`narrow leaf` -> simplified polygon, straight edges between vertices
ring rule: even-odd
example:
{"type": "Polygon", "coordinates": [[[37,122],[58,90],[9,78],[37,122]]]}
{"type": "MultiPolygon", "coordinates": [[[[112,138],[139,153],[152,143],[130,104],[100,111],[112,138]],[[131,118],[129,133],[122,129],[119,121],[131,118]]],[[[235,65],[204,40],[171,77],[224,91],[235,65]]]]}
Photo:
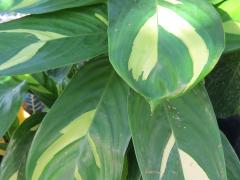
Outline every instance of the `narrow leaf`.
{"type": "Polygon", "coordinates": [[[23,99],[26,92],[27,91],[27,87],[25,82],[20,82],[20,83],[15,81],[9,77],[10,78],[1,78],[0,81],[0,137],[3,136],[10,127],[16,118],[21,105],[22,105],[23,99]]]}
{"type": "Polygon", "coordinates": [[[151,108],[145,100],[139,95],[132,91],[129,100],[129,116],[131,132],[137,158],[143,178],[145,180],[157,180],[161,179],[166,180],[191,180],[195,179],[202,180],[218,179],[227,180],[223,151],[219,132],[213,110],[208,97],[206,91],[202,85],[199,85],[183,96],[170,100],[165,100],[152,111],[151,108]]]}
{"type": "Polygon", "coordinates": [[[227,170],[227,174],[228,180],[236,180],[240,179],[240,162],[234,150],[224,134],[222,132],[221,137],[224,151],[226,166],[227,170]]]}
{"type": "Polygon", "coordinates": [[[9,144],[7,149],[7,153],[3,160],[2,165],[1,163],[0,179],[5,179],[14,180],[12,179],[21,180],[25,180],[25,168],[28,152],[33,138],[39,124],[44,116],[44,114],[37,114],[32,116],[23,123],[17,130],[14,134],[9,144]]]}

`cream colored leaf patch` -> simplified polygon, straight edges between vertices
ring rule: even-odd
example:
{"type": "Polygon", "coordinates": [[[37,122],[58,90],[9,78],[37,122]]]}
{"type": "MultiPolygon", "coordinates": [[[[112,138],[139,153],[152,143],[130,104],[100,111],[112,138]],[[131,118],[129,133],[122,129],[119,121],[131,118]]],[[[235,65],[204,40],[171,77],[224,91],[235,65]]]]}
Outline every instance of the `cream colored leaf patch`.
{"type": "Polygon", "coordinates": [[[183,150],[179,149],[179,151],[182,167],[185,180],[210,180],[205,172],[193,158],[185,152],[183,150]]]}
{"type": "Polygon", "coordinates": [[[74,173],[75,180],[82,180],[82,178],[80,174],[77,166],[76,167],[74,173]]]}
{"type": "Polygon", "coordinates": [[[154,16],[150,17],[142,27],[138,33],[133,43],[133,45],[131,53],[128,64],[128,68],[132,73],[134,79],[137,80],[141,79],[142,80],[146,80],[153,69],[157,63],[158,59],[158,30],[157,19],[157,15],[155,14],[154,16]]]}
{"type": "Polygon", "coordinates": [[[10,59],[2,64],[0,64],[0,71],[8,69],[19,64],[20,64],[24,63],[36,55],[40,48],[41,49],[45,44],[45,42],[38,42],[30,45],[21,50],[20,52],[10,59]]]}
{"type": "Polygon", "coordinates": [[[67,146],[85,136],[86,136],[93,120],[96,110],[92,110],[92,111],[87,112],[82,115],[78,118],[74,120],[59,133],[63,134],[45,150],[41,155],[38,160],[33,173],[32,179],[37,180],[40,178],[41,174],[50,161],[54,158],[55,155],[67,146]]]}
{"type": "Polygon", "coordinates": [[[166,169],[167,164],[170,154],[175,143],[175,139],[173,135],[172,133],[168,141],[166,146],[165,147],[163,154],[161,165],[160,172],[160,178],[162,178],[166,169]]]}
{"type": "Polygon", "coordinates": [[[175,36],[184,43],[188,50],[192,60],[193,66],[193,75],[191,80],[188,85],[188,87],[192,85],[197,79],[201,73],[208,61],[209,55],[209,51],[207,46],[203,38],[197,33],[195,29],[190,23],[180,16],[174,12],[174,11],[167,8],[166,7],[158,6],[158,24],[164,29],[168,32],[175,36]]]}

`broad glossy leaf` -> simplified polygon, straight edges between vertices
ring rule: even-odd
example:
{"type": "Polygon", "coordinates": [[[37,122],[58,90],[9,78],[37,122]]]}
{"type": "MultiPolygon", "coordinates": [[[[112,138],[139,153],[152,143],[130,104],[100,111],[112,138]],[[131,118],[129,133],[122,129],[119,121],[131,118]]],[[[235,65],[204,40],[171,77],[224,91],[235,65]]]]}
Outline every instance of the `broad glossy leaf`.
{"type": "Polygon", "coordinates": [[[109,64],[106,61],[98,60],[84,66],[74,78],[58,100],[54,104],[42,123],[38,131],[31,148],[27,165],[27,179],[41,180],[62,179],[102,180],[111,179],[120,179],[122,175],[122,170],[124,162],[124,157],[130,138],[130,131],[128,125],[127,102],[128,86],[118,77],[109,64]]]}
{"type": "Polygon", "coordinates": [[[240,162],[234,150],[224,134],[222,132],[221,136],[223,147],[225,159],[227,171],[227,174],[228,180],[236,180],[240,179],[240,162]]]}
{"type": "Polygon", "coordinates": [[[106,6],[93,6],[89,8],[79,8],[60,11],[58,12],[41,15],[35,15],[29,16],[2,24],[0,24],[0,35],[1,39],[0,50],[0,75],[27,74],[55,68],[71,64],[90,59],[101,54],[106,52],[107,46],[107,40],[105,18],[106,6]]]}
{"type": "Polygon", "coordinates": [[[203,78],[214,66],[218,60],[224,48],[224,34],[219,16],[212,6],[208,1],[190,0],[183,0],[179,1],[175,0],[120,0],[109,0],[109,48],[110,60],[115,69],[128,84],[142,95],[151,100],[157,100],[165,97],[174,96],[186,90],[195,83],[203,78]]]}
{"type": "Polygon", "coordinates": [[[153,111],[145,99],[139,95],[132,91],[129,100],[129,112],[130,128],[132,133],[132,137],[139,166],[144,180],[202,180],[218,179],[219,180],[226,180],[226,172],[223,151],[219,132],[215,116],[205,89],[201,84],[182,96],[171,100],[162,101],[153,111]]]}
{"type": "Polygon", "coordinates": [[[218,9],[222,18],[224,30],[226,34],[226,43],[225,52],[228,52],[240,49],[240,12],[239,14],[240,8],[240,1],[238,0],[229,0],[225,1],[218,6],[218,9]]]}
{"type": "Polygon", "coordinates": [[[218,118],[225,118],[236,115],[240,114],[240,88],[239,84],[240,78],[240,51],[234,53],[223,56],[213,71],[207,77],[206,82],[206,86],[214,108],[216,114],[218,118]]]}
{"type": "Polygon", "coordinates": [[[3,136],[10,127],[16,118],[20,107],[23,101],[24,96],[27,90],[26,82],[17,82],[13,80],[13,79],[9,77],[10,78],[0,78],[0,137],[3,136]]]}
{"type": "Polygon", "coordinates": [[[25,167],[28,153],[32,140],[37,129],[39,125],[39,124],[44,116],[44,114],[37,114],[32,116],[23,123],[17,130],[12,137],[9,144],[7,149],[7,153],[2,162],[0,172],[0,179],[4,180],[6,179],[13,180],[25,180],[25,167]]]}
{"type": "Polygon", "coordinates": [[[12,11],[30,14],[37,14],[55,11],[68,8],[97,4],[105,2],[105,0],[1,0],[0,3],[0,12],[6,12],[12,11]]]}

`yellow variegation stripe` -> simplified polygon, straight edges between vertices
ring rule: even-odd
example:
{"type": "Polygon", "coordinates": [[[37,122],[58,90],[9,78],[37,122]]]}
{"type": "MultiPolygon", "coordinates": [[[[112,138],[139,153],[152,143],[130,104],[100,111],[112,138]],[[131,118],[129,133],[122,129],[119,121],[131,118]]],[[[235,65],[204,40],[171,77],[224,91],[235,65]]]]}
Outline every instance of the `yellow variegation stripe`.
{"type": "Polygon", "coordinates": [[[16,29],[14,30],[1,30],[0,33],[28,33],[33,35],[37,37],[40,41],[35,43],[31,44],[23,49],[10,59],[6,61],[2,64],[0,66],[0,71],[3,70],[5,70],[17,65],[24,63],[35,56],[40,49],[45,45],[47,41],[63,38],[68,36],[52,32],[35,30],[23,29],[16,29]]]}
{"type": "MultiPolygon", "coordinates": [[[[209,55],[209,51],[207,46],[203,38],[197,33],[195,29],[190,23],[180,16],[173,11],[165,7],[158,6],[156,14],[149,18],[139,31],[134,41],[128,64],[128,68],[132,73],[134,80],[146,80],[156,65],[158,61],[158,25],[181,40],[185,45],[187,47],[192,60],[193,66],[193,75],[188,85],[191,86],[197,79],[201,73],[208,61],[209,55]],[[201,56],[198,54],[201,53],[201,56]]],[[[173,3],[178,3],[178,1],[170,1],[173,3]]]]}
{"type": "Polygon", "coordinates": [[[105,17],[98,13],[95,13],[95,16],[105,24],[108,26],[108,21],[105,17]]]}
{"type": "Polygon", "coordinates": [[[240,35],[240,22],[235,21],[231,20],[229,21],[227,21],[223,23],[224,31],[227,33],[231,34],[240,35]]]}
{"type": "Polygon", "coordinates": [[[208,61],[209,55],[209,51],[207,46],[203,38],[197,33],[195,29],[190,23],[180,16],[174,12],[174,11],[167,8],[166,7],[158,6],[158,22],[161,27],[181,40],[185,45],[187,47],[192,60],[193,66],[193,75],[191,80],[188,85],[189,86],[193,84],[197,79],[201,73],[208,61]]]}
{"type": "Polygon", "coordinates": [[[157,14],[155,14],[155,15],[148,19],[139,32],[134,40],[132,49],[128,64],[128,69],[132,72],[133,78],[138,81],[141,77],[142,80],[146,80],[153,69],[157,63],[158,59],[158,31],[157,18],[157,14]]]}
{"type": "Polygon", "coordinates": [[[36,3],[40,1],[38,0],[22,0],[21,2],[11,8],[11,10],[14,10],[26,7],[36,4],[36,3]]]}
{"type": "Polygon", "coordinates": [[[28,29],[14,29],[12,30],[0,30],[0,33],[27,33],[31,34],[35,36],[40,40],[42,41],[46,41],[58,39],[67,37],[68,36],[57,33],[48,31],[44,31],[28,29]]]}
{"type": "Polygon", "coordinates": [[[166,146],[165,147],[162,158],[161,166],[160,171],[160,178],[162,178],[166,169],[167,164],[168,160],[169,157],[173,147],[175,143],[175,139],[173,135],[172,133],[168,141],[166,146]]]}
{"type": "Polygon", "coordinates": [[[76,180],[82,180],[82,179],[77,166],[76,167],[74,172],[74,176],[76,180]]]}
{"type": "MultiPolygon", "coordinates": [[[[182,150],[182,149],[179,148],[177,149],[179,154],[183,172],[185,180],[210,180],[205,172],[191,156],[182,150]]],[[[160,171],[160,179],[162,179],[164,175],[164,173],[166,169],[168,160],[171,152],[176,141],[173,133],[172,133],[165,147],[162,159],[160,171]]]]}
{"type": "Polygon", "coordinates": [[[70,144],[83,137],[87,134],[95,114],[95,109],[91,111],[87,112],[82,115],[78,118],[71,122],[68,126],[64,128],[61,132],[62,135],[45,150],[39,158],[35,167],[33,174],[32,179],[36,180],[40,178],[41,174],[44,170],[44,169],[47,165],[57,153],[70,144]]]}
{"type": "Polygon", "coordinates": [[[99,154],[98,154],[96,146],[93,140],[89,134],[87,135],[88,139],[90,145],[95,159],[96,165],[100,168],[101,168],[101,164],[99,154]]]}
{"type": "Polygon", "coordinates": [[[18,171],[17,171],[8,179],[11,180],[17,180],[18,178],[18,171]]]}
{"type": "Polygon", "coordinates": [[[5,70],[17,65],[24,63],[36,55],[40,48],[41,49],[45,44],[45,42],[36,42],[38,43],[34,43],[28,46],[23,49],[17,54],[13,57],[2,64],[0,66],[0,70],[5,70]]]}

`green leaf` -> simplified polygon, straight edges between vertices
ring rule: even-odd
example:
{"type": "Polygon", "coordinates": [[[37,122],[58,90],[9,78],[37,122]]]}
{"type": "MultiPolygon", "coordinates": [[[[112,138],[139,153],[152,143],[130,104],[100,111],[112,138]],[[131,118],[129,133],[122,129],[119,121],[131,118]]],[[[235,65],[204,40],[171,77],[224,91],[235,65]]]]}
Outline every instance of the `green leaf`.
{"type": "Polygon", "coordinates": [[[0,137],[4,135],[10,127],[16,118],[21,105],[22,105],[23,99],[27,90],[26,82],[17,82],[13,80],[13,79],[9,77],[10,78],[0,78],[0,137]]]}
{"type": "Polygon", "coordinates": [[[33,138],[39,124],[44,116],[44,114],[36,114],[27,119],[16,131],[11,139],[7,149],[7,153],[3,160],[2,165],[1,163],[0,179],[5,179],[14,180],[12,179],[21,180],[25,180],[25,166],[28,153],[33,138]]]}
{"type": "Polygon", "coordinates": [[[183,0],[179,1],[171,0],[162,1],[150,0],[109,0],[109,48],[110,60],[115,69],[128,84],[138,92],[149,100],[158,100],[165,97],[174,96],[185,91],[191,86],[202,79],[214,66],[218,60],[224,48],[224,34],[220,18],[218,14],[209,2],[205,1],[191,0],[183,0]]]}
{"type": "Polygon", "coordinates": [[[240,179],[240,162],[234,150],[229,142],[223,133],[222,132],[221,136],[223,147],[225,159],[227,171],[227,174],[228,180],[236,180],[240,179]]]}
{"type": "Polygon", "coordinates": [[[213,179],[226,180],[226,172],[223,151],[219,131],[212,107],[205,89],[201,84],[196,87],[184,95],[180,97],[169,100],[162,101],[153,111],[145,99],[132,91],[129,100],[129,112],[130,128],[132,133],[132,137],[139,166],[144,180],[157,180],[161,179],[166,180],[194,180],[192,179],[206,180],[213,179]]]}
{"type": "Polygon", "coordinates": [[[105,6],[92,6],[94,7],[72,9],[41,15],[35,15],[24,17],[24,18],[0,24],[0,34],[1,38],[0,51],[0,75],[30,74],[71,64],[90,59],[106,52],[107,50],[107,27],[104,21],[106,8],[105,6]]]}
{"type": "Polygon", "coordinates": [[[240,78],[240,51],[234,53],[223,56],[219,62],[214,70],[207,76],[206,83],[206,87],[207,89],[216,114],[218,118],[225,118],[236,115],[240,114],[240,88],[239,84],[240,78]]]}
{"type": "Polygon", "coordinates": [[[122,175],[122,171],[124,162],[124,157],[130,138],[130,131],[128,125],[127,103],[128,87],[115,73],[107,61],[98,60],[86,65],[85,65],[73,79],[58,100],[54,104],[42,123],[31,148],[27,165],[27,180],[34,179],[80,179],[84,180],[97,179],[101,180],[110,179],[120,179],[122,175]]]}
{"type": "Polygon", "coordinates": [[[25,80],[28,84],[29,89],[35,94],[40,97],[41,101],[50,108],[53,103],[54,103],[58,96],[58,92],[57,87],[54,81],[50,78],[43,72],[39,73],[33,74],[27,74],[14,76],[15,79],[19,81],[21,81],[25,80]]]}
{"type": "Polygon", "coordinates": [[[240,14],[239,12],[240,8],[240,4],[239,0],[229,0],[225,1],[218,6],[218,9],[223,21],[223,25],[226,36],[225,37],[226,45],[225,50],[224,52],[226,53],[240,49],[240,14]]]}
{"type": "Polygon", "coordinates": [[[68,8],[97,4],[105,2],[105,0],[1,0],[0,3],[0,12],[7,12],[12,11],[30,14],[37,14],[55,11],[68,8]]]}
{"type": "Polygon", "coordinates": [[[212,4],[216,5],[226,0],[209,0],[212,4]]]}

